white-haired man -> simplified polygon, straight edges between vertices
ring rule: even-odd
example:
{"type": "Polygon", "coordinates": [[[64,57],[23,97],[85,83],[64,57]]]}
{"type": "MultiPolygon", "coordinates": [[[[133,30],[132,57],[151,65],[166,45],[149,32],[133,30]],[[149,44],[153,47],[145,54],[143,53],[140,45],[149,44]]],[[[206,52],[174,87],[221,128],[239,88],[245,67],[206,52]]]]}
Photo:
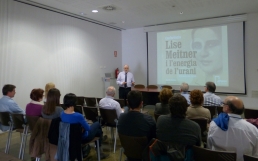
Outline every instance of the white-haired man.
{"type": "Polygon", "coordinates": [[[188,92],[189,88],[189,85],[186,83],[182,83],[180,87],[180,89],[181,95],[185,97],[187,101],[187,104],[190,105],[191,104],[189,96],[190,96],[188,92]]]}
{"type": "Polygon", "coordinates": [[[119,103],[116,101],[114,99],[116,89],[112,86],[111,86],[107,88],[106,93],[106,97],[101,99],[99,103],[100,108],[109,109],[115,109],[117,114],[118,119],[119,117],[122,112],[122,110],[119,103]]]}

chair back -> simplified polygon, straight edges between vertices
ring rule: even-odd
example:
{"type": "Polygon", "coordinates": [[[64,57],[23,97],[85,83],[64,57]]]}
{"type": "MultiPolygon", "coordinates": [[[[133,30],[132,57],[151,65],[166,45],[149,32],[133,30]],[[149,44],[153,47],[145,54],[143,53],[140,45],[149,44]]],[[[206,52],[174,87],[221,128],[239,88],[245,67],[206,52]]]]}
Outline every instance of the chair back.
{"type": "Polygon", "coordinates": [[[121,108],[123,108],[125,106],[125,102],[124,99],[113,99],[119,103],[121,108]]]}
{"type": "Polygon", "coordinates": [[[158,86],[156,85],[148,85],[147,88],[150,89],[158,89],[158,86]]]}
{"type": "Polygon", "coordinates": [[[84,106],[83,108],[86,119],[91,120],[94,122],[97,120],[98,114],[98,108],[96,107],[92,107],[84,106]]]}
{"type": "Polygon", "coordinates": [[[163,88],[161,89],[166,88],[167,88],[172,90],[172,86],[166,85],[160,86],[163,88]]]}
{"type": "Polygon", "coordinates": [[[142,154],[148,143],[148,140],[146,136],[140,137],[136,137],[128,136],[120,134],[119,135],[120,141],[122,146],[124,149],[124,154],[128,157],[135,159],[142,159],[142,154]]]}
{"type": "Polygon", "coordinates": [[[24,120],[24,115],[22,114],[11,114],[12,120],[15,128],[19,129],[23,129],[24,127],[25,124],[26,126],[25,118],[24,120]]]}
{"type": "Polygon", "coordinates": [[[258,158],[253,156],[247,155],[242,156],[244,157],[244,161],[258,161],[258,158]]]}
{"type": "Polygon", "coordinates": [[[79,113],[82,114],[83,114],[82,109],[82,105],[77,105],[74,107],[74,111],[79,113]]]}
{"type": "Polygon", "coordinates": [[[254,119],[258,118],[258,110],[252,109],[245,109],[244,114],[245,118],[248,119],[253,118],[254,119]]]}
{"type": "Polygon", "coordinates": [[[86,97],[82,96],[77,96],[77,100],[76,105],[80,105],[83,106],[84,104],[84,98],[86,97]]]}
{"type": "Polygon", "coordinates": [[[116,127],[116,122],[118,119],[117,114],[115,109],[105,109],[105,107],[102,108],[102,107],[99,108],[100,112],[100,113],[104,123],[105,123],[106,126],[115,127],[116,127]]]}
{"type": "Polygon", "coordinates": [[[0,112],[0,123],[5,126],[10,126],[11,120],[10,121],[10,116],[8,112],[0,112]]]}
{"type": "Polygon", "coordinates": [[[197,161],[236,161],[236,152],[220,151],[209,150],[209,149],[199,147],[195,146],[193,146],[193,152],[194,160],[197,161]]]}
{"type": "Polygon", "coordinates": [[[34,127],[35,126],[37,122],[40,117],[38,116],[32,116],[26,115],[26,119],[30,130],[33,131],[34,127]]]}
{"type": "Polygon", "coordinates": [[[189,119],[195,122],[200,126],[201,130],[202,138],[204,136],[208,136],[204,133],[207,133],[207,127],[208,119],[202,118],[191,118],[193,119],[189,119]]]}
{"type": "Polygon", "coordinates": [[[212,118],[218,114],[222,112],[222,107],[218,106],[202,106],[205,108],[209,109],[209,110],[211,114],[211,118],[212,118]]]}
{"type": "Polygon", "coordinates": [[[102,98],[96,98],[97,100],[98,105],[99,103],[102,98]]]}
{"type": "Polygon", "coordinates": [[[158,117],[161,115],[159,114],[158,114],[154,113],[155,120],[157,123],[158,117]]]}
{"type": "Polygon", "coordinates": [[[64,111],[66,108],[64,104],[60,104],[60,105],[63,109],[64,111]]]}
{"type": "Polygon", "coordinates": [[[96,98],[94,97],[85,97],[85,99],[87,106],[94,107],[96,106],[96,98]]]}
{"type": "Polygon", "coordinates": [[[134,84],[134,88],[145,88],[145,85],[140,84],[136,84],[135,86],[134,84]]]}

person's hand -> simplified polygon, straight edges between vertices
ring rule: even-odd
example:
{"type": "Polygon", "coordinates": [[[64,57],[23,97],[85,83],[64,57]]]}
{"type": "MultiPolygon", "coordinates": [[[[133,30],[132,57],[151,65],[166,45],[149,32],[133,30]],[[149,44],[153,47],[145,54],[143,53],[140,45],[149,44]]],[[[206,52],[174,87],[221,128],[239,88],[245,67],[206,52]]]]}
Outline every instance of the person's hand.
{"type": "Polygon", "coordinates": [[[128,82],[123,82],[122,85],[126,84],[128,82]]]}
{"type": "Polygon", "coordinates": [[[133,87],[135,84],[135,82],[132,82],[133,87]]]}

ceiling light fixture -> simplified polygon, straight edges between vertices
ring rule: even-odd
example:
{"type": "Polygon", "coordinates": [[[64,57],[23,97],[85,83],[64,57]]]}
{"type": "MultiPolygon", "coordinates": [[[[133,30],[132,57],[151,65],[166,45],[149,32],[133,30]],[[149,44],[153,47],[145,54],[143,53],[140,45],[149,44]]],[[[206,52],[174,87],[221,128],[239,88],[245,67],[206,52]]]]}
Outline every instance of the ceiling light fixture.
{"type": "Polygon", "coordinates": [[[183,14],[183,12],[180,12],[180,14],[183,14]]]}
{"type": "Polygon", "coordinates": [[[86,14],[82,12],[79,14],[84,15],[86,14]]]}
{"type": "Polygon", "coordinates": [[[97,10],[92,10],[93,13],[97,13],[99,11],[97,10]]]}

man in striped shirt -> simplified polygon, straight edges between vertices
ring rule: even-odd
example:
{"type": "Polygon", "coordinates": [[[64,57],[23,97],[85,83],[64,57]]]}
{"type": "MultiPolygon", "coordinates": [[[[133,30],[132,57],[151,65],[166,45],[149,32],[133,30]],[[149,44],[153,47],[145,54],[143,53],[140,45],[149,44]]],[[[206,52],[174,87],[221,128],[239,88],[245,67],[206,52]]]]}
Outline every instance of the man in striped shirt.
{"type": "Polygon", "coordinates": [[[215,90],[216,90],[216,86],[214,82],[206,82],[205,87],[205,92],[207,92],[203,95],[204,97],[204,101],[203,106],[222,106],[222,101],[220,97],[214,94],[215,90]]]}

